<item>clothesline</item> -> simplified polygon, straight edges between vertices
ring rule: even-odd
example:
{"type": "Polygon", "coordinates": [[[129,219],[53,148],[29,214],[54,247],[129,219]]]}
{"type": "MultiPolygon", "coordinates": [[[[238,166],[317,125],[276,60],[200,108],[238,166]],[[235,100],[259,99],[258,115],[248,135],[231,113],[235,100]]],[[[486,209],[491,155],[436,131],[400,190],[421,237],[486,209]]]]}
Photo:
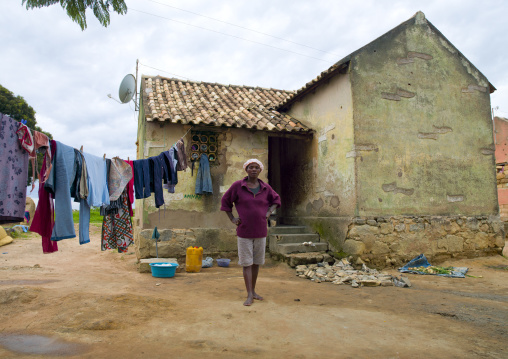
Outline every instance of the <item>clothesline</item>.
{"type": "MultiPolygon", "coordinates": [[[[41,147],[46,149],[46,153],[41,172],[49,174],[48,178],[39,183],[39,200],[30,229],[41,234],[44,254],[58,251],[57,241],[76,237],[72,216],[71,202],[80,202],[80,214],[79,237],[80,244],[89,243],[89,222],[91,206],[101,206],[101,213],[104,217],[101,250],[114,249],[125,250],[132,243],[133,235],[131,218],[134,199],[146,198],[155,193],[157,207],[164,203],[162,192],[162,181],[170,193],[174,193],[174,187],[178,182],[177,171],[184,171],[187,167],[184,139],[190,131],[192,127],[170,148],[156,156],[127,162],[117,157],[110,159],[89,154],[72,147],[58,141],[51,140],[41,132],[30,128],[6,115],[1,114],[0,123],[0,130],[6,132],[6,146],[0,149],[0,161],[16,161],[11,171],[2,175],[0,194],[15,193],[15,189],[7,186],[25,187],[18,185],[26,182],[29,155],[41,147]],[[10,179],[16,174],[16,182],[10,179]]],[[[4,222],[20,222],[24,214],[24,201],[11,202],[0,202],[2,207],[13,204],[7,216],[0,216],[4,222]]],[[[27,195],[25,191],[19,191],[19,196],[27,195]]]]}
{"type": "MultiPolygon", "coordinates": [[[[39,131],[29,127],[27,124],[26,120],[22,119],[21,121],[17,121],[20,123],[26,126],[32,133],[36,131],[39,132],[39,131]]],[[[192,130],[193,126],[191,126],[180,139],[184,139],[191,130],[192,130]]],[[[179,140],[178,140],[169,148],[175,147],[179,140]]],[[[81,145],[80,150],[80,152],[83,152],[83,145],[81,145]]],[[[106,159],[106,154],[105,155],[104,153],[103,158],[106,159]]],[[[112,158],[119,158],[119,156],[116,156],[112,158]]],[[[130,159],[129,155],[127,160],[131,160],[130,159]]]]}

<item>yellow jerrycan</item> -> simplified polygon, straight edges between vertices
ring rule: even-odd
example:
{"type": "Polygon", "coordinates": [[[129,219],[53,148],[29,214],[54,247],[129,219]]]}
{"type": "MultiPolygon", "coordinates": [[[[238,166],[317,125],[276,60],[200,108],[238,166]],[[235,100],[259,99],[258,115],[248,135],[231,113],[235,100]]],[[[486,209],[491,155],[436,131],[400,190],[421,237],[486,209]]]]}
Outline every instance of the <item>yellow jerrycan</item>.
{"type": "Polygon", "coordinates": [[[202,247],[188,247],[186,251],[186,272],[192,272],[196,273],[200,271],[202,267],[203,249],[202,247]]]}

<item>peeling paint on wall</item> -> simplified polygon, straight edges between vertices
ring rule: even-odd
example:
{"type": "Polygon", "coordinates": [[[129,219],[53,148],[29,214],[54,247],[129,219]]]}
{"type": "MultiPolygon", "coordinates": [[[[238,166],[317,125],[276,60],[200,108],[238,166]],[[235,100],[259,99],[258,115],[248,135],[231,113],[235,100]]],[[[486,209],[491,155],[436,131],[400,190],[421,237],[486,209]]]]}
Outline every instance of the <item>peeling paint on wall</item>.
{"type": "Polygon", "coordinates": [[[482,154],[485,155],[493,155],[495,154],[495,150],[490,148],[482,148],[481,151],[482,154]]]}
{"type": "Polygon", "coordinates": [[[452,132],[453,131],[451,127],[445,126],[437,126],[433,125],[434,131],[436,133],[443,134],[448,132],[452,132]]]}
{"type": "Polygon", "coordinates": [[[438,134],[436,133],[429,133],[419,132],[417,136],[420,139],[430,139],[437,140],[438,138],[438,134]]]}
{"type": "Polygon", "coordinates": [[[401,99],[402,98],[398,95],[390,93],[382,92],[381,95],[382,98],[385,99],[395,101],[400,101],[401,99]]]}
{"type": "Polygon", "coordinates": [[[429,60],[433,59],[433,57],[432,55],[419,52],[415,52],[411,51],[409,52],[408,53],[408,58],[417,58],[425,60],[429,60]]]}
{"type": "Polygon", "coordinates": [[[409,189],[398,187],[397,186],[396,182],[391,182],[393,183],[383,184],[382,187],[383,191],[387,192],[400,193],[410,196],[411,195],[414,193],[414,189],[413,188],[409,189]]]}
{"type": "Polygon", "coordinates": [[[462,92],[465,93],[473,93],[477,91],[480,92],[487,92],[487,88],[488,87],[469,84],[467,88],[462,88],[462,92]]]}
{"type": "Polygon", "coordinates": [[[413,92],[398,88],[396,93],[391,93],[383,92],[381,93],[381,97],[388,100],[399,101],[403,98],[411,98],[417,95],[413,92]]]}
{"type": "Polygon", "coordinates": [[[433,56],[428,54],[417,52],[411,52],[413,51],[409,52],[406,58],[398,58],[397,60],[397,64],[399,65],[403,65],[411,63],[413,63],[415,58],[417,58],[425,60],[429,60],[433,59],[433,56]]]}
{"type": "Polygon", "coordinates": [[[361,151],[371,151],[378,152],[379,150],[378,146],[373,144],[356,144],[353,146],[353,150],[350,151],[346,153],[346,158],[355,157],[361,157],[361,151]]]}
{"type": "Polygon", "coordinates": [[[462,195],[447,195],[447,201],[450,202],[460,202],[464,201],[465,197],[462,195]]]}

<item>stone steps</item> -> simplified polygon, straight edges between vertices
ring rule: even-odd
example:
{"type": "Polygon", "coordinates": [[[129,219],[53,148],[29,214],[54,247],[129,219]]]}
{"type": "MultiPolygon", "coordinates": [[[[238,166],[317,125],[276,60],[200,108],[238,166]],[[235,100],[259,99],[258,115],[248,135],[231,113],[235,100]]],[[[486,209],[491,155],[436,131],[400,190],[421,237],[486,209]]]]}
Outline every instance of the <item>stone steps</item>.
{"type": "Polygon", "coordinates": [[[275,227],[270,227],[268,236],[269,246],[269,250],[273,257],[277,259],[288,263],[293,267],[300,264],[309,264],[318,263],[328,259],[333,261],[330,256],[326,253],[329,245],[325,242],[321,242],[318,233],[312,233],[311,228],[304,226],[279,225],[275,227]]]}
{"type": "Polygon", "coordinates": [[[278,234],[270,235],[270,240],[273,245],[278,244],[297,243],[302,244],[300,243],[308,242],[319,243],[320,239],[318,234],[306,233],[296,233],[292,234],[278,234]]]}
{"type": "Polygon", "coordinates": [[[321,243],[317,242],[307,246],[300,243],[286,243],[278,244],[277,248],[279,253],[282,254],[305,253],[314,252],[325,252],[328,248],[328,243],[321,243]]]}
{"type": "Polygon", "coordinates": [[[309,227],[303,226],[280,225],[279,225],[278,225],[274,227],[270,227],[269,230],[270,234],[297,234],[312,233],[309,227]]]}

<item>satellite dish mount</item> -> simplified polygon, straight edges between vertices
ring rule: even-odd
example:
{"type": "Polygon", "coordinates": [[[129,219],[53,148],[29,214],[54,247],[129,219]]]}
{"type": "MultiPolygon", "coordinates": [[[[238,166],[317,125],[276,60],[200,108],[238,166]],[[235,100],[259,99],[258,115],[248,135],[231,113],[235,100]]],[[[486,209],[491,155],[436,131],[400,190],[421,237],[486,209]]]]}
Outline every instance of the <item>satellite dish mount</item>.
{"type": "MultiPolygon", "coordinates": [[[[136,93],[136,78],[131,74],[127,74],[123,79],[120,85],[119,90],[119,98],[122,104],[123,103],[127,103],[131,101],[136,93]]],[[[138,110],[138,106],[136,102],[134,100],[136,112],[138,110]]]]}

